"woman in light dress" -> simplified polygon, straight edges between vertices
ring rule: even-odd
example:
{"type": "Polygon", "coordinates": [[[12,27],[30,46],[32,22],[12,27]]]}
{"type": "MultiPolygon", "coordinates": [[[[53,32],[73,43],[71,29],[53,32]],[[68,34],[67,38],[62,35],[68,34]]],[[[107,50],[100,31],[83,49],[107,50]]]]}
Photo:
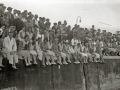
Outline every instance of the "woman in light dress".
{"type": "Polygon", "coordinates": [[[50,60],[50,58],[47,52],[47,41],[49,40],[46,39],[45,38],[41,44],[42,49],[43,53],[43,58],[42,63],[43,67],[47,65],[51,65],[50,60]]]}
{"type": "Polygon", "coordinates": [[[75,52],[74,47],[73,48],[71,41],[69,44],[69,52],[73,57],[78,64],[77,56],[75,52]]]}
{"type": "Polygon", "coordinates": [[[36,66],[37,62],[36,60],[37,54],[35,47],[35,43],[32,39],[29,43],[29,49],[31,58],[31,62],[32,60],[34,65],[35,64],[36,66]]]}
{"type": "Polygon", "coordinates": [[[87,53],[88,58],[90,62],[94,62],[92,60],[92,54],[91,56],[89,49],[90,51],[89,47],[90,48],[88,43],[86,43],[85,46],[85,53],[87,53]]]}
{"type": "Polygon", "coordinates": [[[66,61],[66,53],[63,52],[64,47],[63,49],[63,47],[64,45],[62,40],[59,44],[59,51],[61,54],[62,59],[63,57],[63,64],[67,65],[68,63],[66,61]]]}
{"type": "Polygon", "coordinates": [[[21,42],[20,40],[19,46],[19,50],[18,53],[19,59],[25,59],[25,62],[26,66],[32,65],[31,64],[30,60],[31,62],[30,57],[30,52],[28,51],[29,49],[29,36],[27,34],[25,37],[25,40],[24,38],[21,42]]]}
{"type": "Polygon", "coordinates": [[[33,28],[29,27],[27,33],[26,31],[26,35],[28,35],[30,40],[32,39],[33,35],[32,29],[33,28]]]}
{"type": "Polygon", "coordinates": [[[77,43],[77,45],[75,45],[74,49],[75,53],[74,58],[75,58],[75,62],[73,63],[78,64],[79,64],[81,60],[80,59],[80,43],[77,43]]]}
{"type": "Polygon", "coordinates": [[[93,50],[94,60],[95,62],[99,62],[100,60],[100,53],[99,55],[96,51],[96,43],[93,43],[93,50]]]}
{"type": "Polygon", "coordinates": [[[82,58],[84,61],[84,63],[88,63],[87,58],[88,60],[88,56],[86,52],[85,51],[86,46],[85,48],[84,43],[84,42],[82,40],[81,44],[80,48],[81,47],[80,55],[81,53],[82,58]]]}
{"type": "Polygon", "coordinates": [[[38,57],[38,58],[41,62],[43,58],[43,52],[41,47],[42,39],[43,38],[38,38],[38,40],[36,42],[36,50],[38,57]]]}
{"type": "Polygon", "coordinates": [[[18,40],[20,41],[24,41],[24,38],[26,34],[26,30],[25,26],[21,29],[23,30],[20,30],[19,34],[18,32],[18,40]]]}
{"type": "Polygon", "coordinates": [[[69,50],[69,41],[67,39],[66,41],[63,48],[63,52],[66,53],[67,62],[70,63],[71,63],[70,56],[71,58],[71,54],[69,50]]]}
{"type": "Polygon", "coordinates": [[[52,49],[55,54],[55,56],[56,56],[58,60],[57,61],[58,64],[62,65],[61,57],[62,59],[61,54],[59,51],[58,41],[57,37],[54,41],[52,49]]]}
{"type": "Polygon", "coordinates": [[[53,44],[51,39],[50,41],[46,43],[47,49],[47,53],[50,57],[51,61],[52,59],[51,64],[56,64],[55,61],[57,59],[54,52],[53,52],[52,48],[53,44]]]}

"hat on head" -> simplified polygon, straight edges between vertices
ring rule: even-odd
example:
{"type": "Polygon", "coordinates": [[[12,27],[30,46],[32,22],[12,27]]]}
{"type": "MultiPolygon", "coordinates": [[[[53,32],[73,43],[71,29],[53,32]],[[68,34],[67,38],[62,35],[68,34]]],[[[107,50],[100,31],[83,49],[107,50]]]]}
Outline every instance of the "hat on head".
{"type": "Polygon", "coordinates": [[[12,10],[14,8],[8,7],[7,10],[12,10]]]}

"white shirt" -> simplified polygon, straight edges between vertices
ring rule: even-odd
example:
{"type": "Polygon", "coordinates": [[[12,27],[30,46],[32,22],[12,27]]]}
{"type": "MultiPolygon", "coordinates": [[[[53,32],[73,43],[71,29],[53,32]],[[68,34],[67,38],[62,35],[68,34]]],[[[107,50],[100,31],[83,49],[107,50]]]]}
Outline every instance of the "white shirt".
{"type": "Polygon", "coordinates": [[[0,27],[0,37],[2,35],[3,31],[0,27]]]}
{"type": "Polygon", "coordinates": [[[3,43],[4,51],[8,53],[14,51],[18,50],[17,49],[16,42],[14,38],[11,39],[11,41],[8,35],[4,40],[3,43]]]}

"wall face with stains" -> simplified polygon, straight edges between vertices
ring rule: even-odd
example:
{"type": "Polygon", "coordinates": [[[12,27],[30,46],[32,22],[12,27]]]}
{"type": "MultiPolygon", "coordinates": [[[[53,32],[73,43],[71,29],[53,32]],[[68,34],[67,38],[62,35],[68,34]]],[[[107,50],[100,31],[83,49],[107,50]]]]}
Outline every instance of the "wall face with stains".
{"type": "Polygon", "coordinates": [[[5,59],[3,63],[6,65],[6,68],[2,68],[4,69],[0,72],[0,89],[3,90],[8,90],[14,88],[14,90],[120,90],[120,60],[110,59],[109,60],[105,59],[105,63],[91,63],[82,65],[84,64],[82,63],[78,64],[74,64],[72,58],[72,64],[65,65],[59,66],[60,65],[47,66],[43,68],[40,61],[36,61],[38,62],[38,65],[36,66],[25,67],[24,62],[23,60],[19,61],[18,66],[17,64],[18,70],[16,71],[10,69],[11,66],[9,65],[8,64],[7,60],[5,59]]]}

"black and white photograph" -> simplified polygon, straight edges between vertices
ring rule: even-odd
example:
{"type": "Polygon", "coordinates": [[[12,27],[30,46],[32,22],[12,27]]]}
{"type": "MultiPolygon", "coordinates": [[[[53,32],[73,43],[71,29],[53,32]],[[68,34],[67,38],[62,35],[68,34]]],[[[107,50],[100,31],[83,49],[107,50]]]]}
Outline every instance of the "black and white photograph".
{"type": "Polygon", "coordinates": [[[120,0],[0,0],[0,90],[120,90],[120,0]]]}

